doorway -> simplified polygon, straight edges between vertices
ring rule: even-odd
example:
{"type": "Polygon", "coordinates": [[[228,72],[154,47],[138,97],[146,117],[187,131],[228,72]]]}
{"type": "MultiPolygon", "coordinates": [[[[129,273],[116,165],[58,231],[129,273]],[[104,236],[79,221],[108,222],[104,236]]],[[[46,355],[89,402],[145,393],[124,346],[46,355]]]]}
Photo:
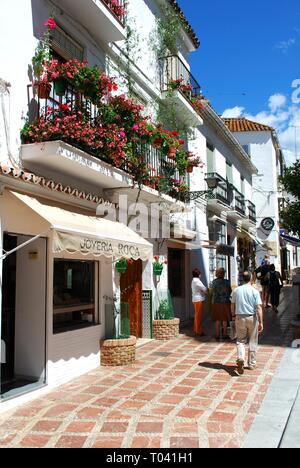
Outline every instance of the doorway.
{"type": "MultiPolygon", "coordinates": [[[[21,248],[4,259],[2,271],[1,346],[1,400],[7,400],[36,389],[45,384],[46,374],[45,370],[46,356],[46,267],[47,241],[41,238],[24,247],[21,248]]],[[[30,240],[30,236],[4,234],[3,247],[5,251],[10,251],[30,240]]]]}
{"type": "Polygon", "coordinates": [[[138,338],[142,338],[142,271],[143,269],[141,260],[138,260],[128,264],[127,270],[125,274],[122,274],[121,279],[120,285],[121,289],[121,302],[127,304],[128,304],[128,312],[130,324],[130,334],[138,338]]]}

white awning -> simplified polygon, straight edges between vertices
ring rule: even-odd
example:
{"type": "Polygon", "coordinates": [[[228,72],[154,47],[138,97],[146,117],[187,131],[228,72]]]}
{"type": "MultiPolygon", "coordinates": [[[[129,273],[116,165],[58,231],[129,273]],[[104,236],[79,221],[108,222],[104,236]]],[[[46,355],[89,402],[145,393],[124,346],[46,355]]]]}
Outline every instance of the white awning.
{"type": "Polygon", "coordinates": [[[256,236],[251,233],[250,232],[243,229],[241,229],[241,232],[246,235],[252,240],[256,242],[258,245],[263,246],[266,244],[256,236]]]}
{"type": "Polygon", "coordinates": [[[153,246],[139,235],[123,224],[95,217],[73,212],[54,206],[49,205],[32,197],[14,192],[10,192],[28,207],[49,223],[49,229],[53,229],[53,253],[58,254],[63,252],[67,252],[72,254],[79,253],[83,255],[103,256],[117,259],[124,258],[145,261],[153,257],[153,246]]]}

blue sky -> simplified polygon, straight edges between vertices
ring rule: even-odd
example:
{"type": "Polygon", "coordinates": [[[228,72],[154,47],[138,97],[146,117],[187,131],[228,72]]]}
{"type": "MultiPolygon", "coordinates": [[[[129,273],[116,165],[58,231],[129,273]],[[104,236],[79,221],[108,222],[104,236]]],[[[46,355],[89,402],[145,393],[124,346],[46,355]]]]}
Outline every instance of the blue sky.
{"type": "Polygon", "coordinates": [[[226,115],[237,116],[243,115],[261,120],[277,129],[288,158],[292,163],[295,156],[296,147],[300,158],[300,102],[292,101],[292,93],[300,88],[300,0],[273,1],[269,0],[251,0],[251,2],[216,0],[205,1],[201,0],[179,0],[179,3],[201,41],[201,48],[191,56],[192,73],[202,86],[204,93],[211,101],[217,111],[221,114],[226,110],[226,115]],[[295,142],[295,132],[294,125],[299,126],[296,132],[297,146],[295,142]],[[292,89],[292,83],[298,79],[299,84],[295,83],[296,88],[292,89]]]}

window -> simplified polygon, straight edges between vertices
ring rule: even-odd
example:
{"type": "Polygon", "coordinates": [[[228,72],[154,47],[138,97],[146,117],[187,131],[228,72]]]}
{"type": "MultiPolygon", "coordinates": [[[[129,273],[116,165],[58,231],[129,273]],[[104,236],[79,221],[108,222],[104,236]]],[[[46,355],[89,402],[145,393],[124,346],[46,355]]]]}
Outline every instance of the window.
{"type": "Polygon", "coordinates": [[[208,141],[206,142],[207,150],[207,173],[214,173],[216,172],[215,155],[215,149],[213,145],[208,141]]]}
{"type": "Polygon", "coordinates": [[[58,26],[53,30],[51,32],[51,47],[54,52],[65,60],[76,59],[83,61],[84,56],[83,47],[79,44],[61,28],[58,26]]]}
{"type": "Polygon", "coordinates": [[[227,181],[231,184],[233,184],[233,170],[232,163],[231,163],[228,161],[226,161],[226,175],[227,181]]]}
{"type": "Polygon", "coordinates": [[[177,298],[181,298],[185,297],[185,251],[177,249],[169,249],[168,254],[168,259],[169,281],[169,289],[172,297],[177,298]]]}
{"type": "Polygon", "coordinates": [[[242,147],[246,153],[247,153],[249,157],[251,156],[250,145],[242,145],[242,147]]]}
{"type": "Polygon", "coordinates": [[[56,259],[54,262],[54,272],[53,321],[53,333],[58,333],[78,329],[96,324],[96,286],[98,263],[86,261],[73,261],[56,259]]]}
{"type": "Polygon", "coordinates": [[[244,196],[245,194],[245,180],[243,176],[241,176],[241,192],[244,196]]]}

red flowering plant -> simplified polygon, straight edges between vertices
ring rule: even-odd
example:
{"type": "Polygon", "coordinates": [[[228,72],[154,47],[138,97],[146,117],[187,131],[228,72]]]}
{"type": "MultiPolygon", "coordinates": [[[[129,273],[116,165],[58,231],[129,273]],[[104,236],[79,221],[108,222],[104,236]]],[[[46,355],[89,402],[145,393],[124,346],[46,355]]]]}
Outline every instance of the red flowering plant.
{"type": "Polygon", "coordinates": [[[65,80],[71,84],[75,91],[83,95],[95,105],[101,105],[103,98],[108,96],[113,92],[119,90],[114,78],[109,77],[97,67],[89,67],[86,62],[79,62],[76,58],[63,63],[61,63],[56,60],[46,62],[45,67],[45,76],[47,77],[47,81],[50,82],[60,79],[65,80]]]}
{"type": "Polygon", "coordinates": [[[181,77],[175,80],[171,80],[168,85],[169,89],[172,91],[173,91],[177,90],[181,92],[189,99],[191,99],[193,90],[193,86],[185,80],[183,76],[181,76],[181,77]]]}
{"type": "Polygon", "coordinates": [[[39,41],[35,50],[34,56],[32,58],[32,64],[33,80],[34,84],[43,82],[47,82],[45,71],[45,62],[49,61],[51,57],[50,48],[51,35],[51,31],[55,29],[57,25],[54,18],[50,17],[44,24],[46,29],[39,41]]]}
{"type": "Polygon", "coordinates": [[[110,9],[118,18],[121,21],[123,21],[125,15],[126,9],[126,3],[122,4],[123,3],[119,0],[104,0],[104,2],[110,9]]]}
{"type": "Polygon", "coordinates": [[[191,103],[193,108],[199,113],[204,107],[202,101],[203,97],[201,96],[195,96],[191,98],[191,103]]]}

